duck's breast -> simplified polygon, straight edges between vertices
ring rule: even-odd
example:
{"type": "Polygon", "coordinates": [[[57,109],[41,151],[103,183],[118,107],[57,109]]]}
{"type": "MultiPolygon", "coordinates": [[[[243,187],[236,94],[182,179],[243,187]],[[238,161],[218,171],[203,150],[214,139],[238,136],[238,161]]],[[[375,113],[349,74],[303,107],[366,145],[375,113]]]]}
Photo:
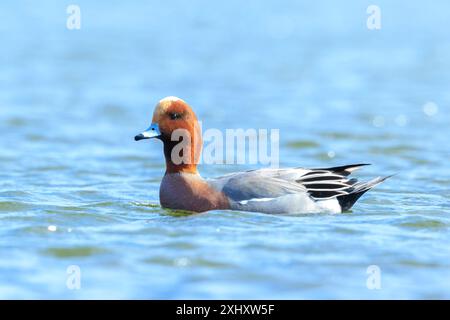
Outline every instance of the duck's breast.
{"type": "Polygon", "coordinates": [[[177,173],[175,174],[166,174],[161,182],[160,193],[160,202],[163,207],[172,209],[185,210],[197,212],[203,212],[213,210],[229,209],[230,207],[229,201],[225,195],[208,185],[198,174],[177,173]]]}

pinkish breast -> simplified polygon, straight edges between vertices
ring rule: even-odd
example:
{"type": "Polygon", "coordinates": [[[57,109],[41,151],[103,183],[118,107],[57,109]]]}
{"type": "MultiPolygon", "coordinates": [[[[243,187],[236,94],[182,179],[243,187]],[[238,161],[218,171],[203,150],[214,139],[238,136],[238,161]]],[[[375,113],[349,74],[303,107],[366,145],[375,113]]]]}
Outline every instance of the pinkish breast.
{"type": "Polygon", "coordinates": [[[212,188],[199,174],[183,173],[167,173],[164,177],[161,183],[160,190],[160,202],[163,207],[172,209],[185,210],[197,212],[203,212],[213,210],[217,210],[230,209],[230,205],[228,199],[223,193],[212,188]]]}

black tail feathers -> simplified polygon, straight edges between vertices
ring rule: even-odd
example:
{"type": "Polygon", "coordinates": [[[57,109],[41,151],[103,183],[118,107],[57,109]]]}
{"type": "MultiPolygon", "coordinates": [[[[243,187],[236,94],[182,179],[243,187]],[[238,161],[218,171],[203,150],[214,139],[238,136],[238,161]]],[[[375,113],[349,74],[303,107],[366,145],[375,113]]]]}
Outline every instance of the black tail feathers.
{"type": "Polygon", "coordinates": [[[363,194],[375,186],[379,184],[387,179],[391,177],[391,176],[382,177],[384,178],[379,177],[367,182],[356,183],[354,186],[354,190],[348,194],[338,196],[337,199],[338,200],[343,212],[349,210],[363,194]]]}

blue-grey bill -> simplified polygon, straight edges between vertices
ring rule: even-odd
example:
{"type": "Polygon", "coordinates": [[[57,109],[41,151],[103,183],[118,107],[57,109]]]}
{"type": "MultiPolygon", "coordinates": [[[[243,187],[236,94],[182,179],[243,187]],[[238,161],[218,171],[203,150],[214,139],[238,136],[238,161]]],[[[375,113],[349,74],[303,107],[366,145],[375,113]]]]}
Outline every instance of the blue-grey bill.
{"type": "Polygon", "coordinates": [[[148,129],[141,133],[135,136],[135,141],[139,141],[145,139],[157,138],[158,137],[161,135],[158,124],[156,123],[152,123],[152,124],[148,129]]]}

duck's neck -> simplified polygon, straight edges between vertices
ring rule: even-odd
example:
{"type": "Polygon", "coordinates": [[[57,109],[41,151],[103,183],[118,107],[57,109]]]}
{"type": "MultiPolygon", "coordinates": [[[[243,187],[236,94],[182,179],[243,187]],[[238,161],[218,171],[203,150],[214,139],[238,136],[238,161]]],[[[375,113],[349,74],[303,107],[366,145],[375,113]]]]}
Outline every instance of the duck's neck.
{"type": "Polygon", "coordinates": [[[166,174],[181,173],[185,173],[198,174],[197,168],[198,158],[198,150],[192,150],[189,148],[185,149],[181,149],[176,146],[180,144],[176,141],[164,141],[164,152],[166,164],[166,174]],[[187,150],[189,150],[185,156],[183,152],[187,150]]]}

